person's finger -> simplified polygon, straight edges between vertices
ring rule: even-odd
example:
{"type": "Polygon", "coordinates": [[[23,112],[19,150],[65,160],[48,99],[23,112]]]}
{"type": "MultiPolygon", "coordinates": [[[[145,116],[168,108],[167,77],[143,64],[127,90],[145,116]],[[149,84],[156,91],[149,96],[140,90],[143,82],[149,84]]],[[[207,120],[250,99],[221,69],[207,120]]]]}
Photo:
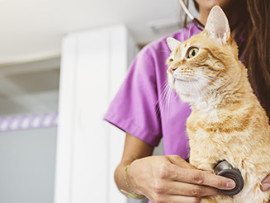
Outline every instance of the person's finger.
{"type": "Polygon", "coordinates": [[[270,175],[268,175],[262,182],[261,189],[263,192],[270,190],[270,175]]]}
{"type": "MultiPolygon", "coordinates": [[[[174,181],[172,182],[171,180],[171,182],[167,184],[167,188],[170,188],[167,191],[168,194],[176,195],[180,195],[194,197],[203,197],[217,195],[218,193],[219,192],[215,189],[210,187],[205,186],[197,185],[186,183],[174,181]]],[[[161,191],[162,193],[162,189],[166,189],[161,187],[161,191]]]]}
{"type": "Polygon", "coordinates": [[[177,155],[171,155],[167,157],[169,158],[169,159],[171,163],[172,163],[182,168],[190,168],[197,169],[179,156],[177,155]]]}
{"type": "Polygon", "coordinates": [[[199,185],[203,185],[212,187],[223,190],[228,190],[232,189],[236,186],[235,182],[231,179],[220,176],[218,176],[209,172],[199,170],[195,169],[191,169],[181,168],[177,166],[172,164],[170,167],[170,173],[168,173],[168,178],[172,179],[176,181],[194,184],[199,185]]]}

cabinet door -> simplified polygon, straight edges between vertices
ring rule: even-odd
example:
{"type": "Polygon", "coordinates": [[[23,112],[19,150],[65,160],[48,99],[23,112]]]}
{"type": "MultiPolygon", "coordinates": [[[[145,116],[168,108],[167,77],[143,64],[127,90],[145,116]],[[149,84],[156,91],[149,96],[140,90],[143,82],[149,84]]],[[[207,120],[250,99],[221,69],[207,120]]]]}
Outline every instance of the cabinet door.
{"type": "Polygon", "coordinates": [[[103,116],[107,109],[110,102],[124,79],[129,62],[130,54],[134,55],[136,50],[135,45],[129,36],[125,27],[121,25],[117,26],[70,34],[63,39],[60,86],[59,121],[57,147],[57,163],[56,172],[55,203],[87,203],[91,202],[106,203],[123,203],[127,201],[125,197],[118,192],[113,179],[113,173],[116,166],[120,162],[124,140],[124,133],[103,121],[103,116]],[[128,50],[133,50],[132,53],[128,50]]]}

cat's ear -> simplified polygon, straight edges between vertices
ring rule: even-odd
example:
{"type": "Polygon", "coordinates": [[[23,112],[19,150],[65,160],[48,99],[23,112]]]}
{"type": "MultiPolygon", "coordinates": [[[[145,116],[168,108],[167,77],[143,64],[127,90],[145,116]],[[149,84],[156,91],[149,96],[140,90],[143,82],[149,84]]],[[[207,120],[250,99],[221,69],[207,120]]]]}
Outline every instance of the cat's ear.
{"type": "Polygon", "coordinates": [[[221,40],[224,44],[230,37],[230,29],[227,17],[226,16],[222,9],[218,6],[214,6],[211,10],[209,14],[205,28],[205,29],[210,35],[212,37],[216,39],[221,40]]]}
{"type": "Polygon", "coordinates": [[[175,50],[176,48],[180,43],[181,42],[171,37],[168,37],[167,39],[167,43],[171,51],[175,50]]]}

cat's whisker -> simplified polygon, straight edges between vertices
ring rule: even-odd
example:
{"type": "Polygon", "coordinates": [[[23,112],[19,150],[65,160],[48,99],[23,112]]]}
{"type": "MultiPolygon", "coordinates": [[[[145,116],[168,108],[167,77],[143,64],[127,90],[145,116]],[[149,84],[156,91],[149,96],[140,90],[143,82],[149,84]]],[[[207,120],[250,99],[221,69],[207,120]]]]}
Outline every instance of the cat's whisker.
{"type": "Polygon", "coordinates": [[[161,93],[159,99],[162,103],[164,100],[165,95],[167,94],[168,87],[168,83],[166,80],[163,85],[161,87],[161,93]]]}
{"type": "Polygon", "coordinates": [[[166,108],[168,100],[168,96],[170,88],[170,87],[167,81],[165,82],[167,83],[165,83],[159,99],[160,107],[161,108],[163,108],[166,113],[166,108]]]}
{"type": "Polygon", "coordinates": [[[172,92],[172,88],[169,87],[168,94],[167,107],[168,114],[167,115],[168,117],[170,110],[170,100],[172,92]]]}
{"type": "Polygon", "coordinates": [[[167,81],[165,81],[161,86],[161,93],[158,97],[158,100],[156,104],[156,113],[159,119],[161,119],[161,115],[159,114],[161,114],[160,109],[162,106],[163,101],[166,93],[166,89],[168,85],[167,81]]]}
{"type": "Polygon", "coordinates": [[[168,81],[166,79],[161,86],[161,94],[163,91],[165,87],[166,89],[167,84],[168,86],[168,81]]]}
{"type": "Polygon", "coordinates": [[[163,108],[164,106],[168,92],[169,88],[169,86],[170,85],[166,84],[163,91],[162,91],[160,99],[160,103],[163,108]]]}
{"type": "Polygon", "coordinates": [[[170,101],[172,90],[172,89],[169,85],[168,87],[167,94],[166,94],[164,106],[164,111],[167,117],[168,115],[169,117],[169,113],[170,101]]]}
{"type": "Polygon", "coordinates": [[[155,112],[158,119],[159,120],[161,120],[161,114],[160,116],[161,113],[159,103],[157,102],[155,106],[155,112]]]}
{"type": "MultiPolygon", "coordinates": [[[[166,82],[165,80],[161,86],[161,92],[160,90],[161,93],[158,97],[158,99],[157,104],[159,108],[161,107],[164,100],[165,95],[167,90],[166,89],[168,88],[168,84],[167,79],[166,82]]],[[[160,109],[156,109],[159,111],[160,111],[160,109]]]]}

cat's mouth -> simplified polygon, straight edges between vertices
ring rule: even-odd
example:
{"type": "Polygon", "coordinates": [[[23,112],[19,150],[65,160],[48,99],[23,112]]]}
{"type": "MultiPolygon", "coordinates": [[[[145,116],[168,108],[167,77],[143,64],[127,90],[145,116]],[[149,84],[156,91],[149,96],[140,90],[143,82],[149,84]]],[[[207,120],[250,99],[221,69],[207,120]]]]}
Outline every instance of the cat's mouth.
{"type": "Polygon", "coordinates": [[[184,79],[180,78],[182,79],[178,78],[175,78],[175,81],[186,82],[196,82],[199,80],[191,79],[184,79]]]}
{"type": "Polygon", "coordinates": [[[178,74],[174,73],[173,75],[172,73],[172,76],[175,81],[189,83],[193,82],[197,82],[198,80],[193,77],[191,76],[193,75],[178,74]]]}

